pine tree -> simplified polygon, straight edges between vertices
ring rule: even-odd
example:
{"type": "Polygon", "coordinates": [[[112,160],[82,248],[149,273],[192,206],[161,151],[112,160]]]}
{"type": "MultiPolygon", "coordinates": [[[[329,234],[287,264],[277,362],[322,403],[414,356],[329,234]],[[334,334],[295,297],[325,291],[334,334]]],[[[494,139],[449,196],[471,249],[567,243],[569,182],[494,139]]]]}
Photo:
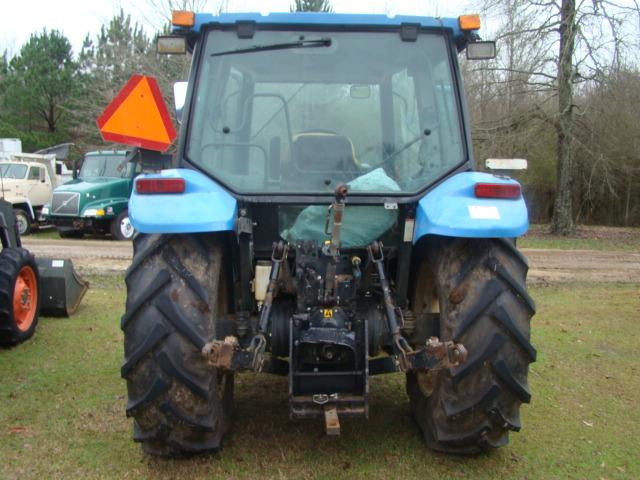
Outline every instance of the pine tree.
{"type": "Polygon", "coordinates": [[[84,41],[79,57],[81,77],[81,93],[77,97],[75,112],[79,120],[80,129],[78,133],[89,147],[100,143],[99,133],[95,126],[95,120],[133,74],[151,74],[149,66],[155,62],[149,57],[156,56],[151,42],[140,25],[132,21],[130,16],[121,11],[112,18],[107,25],[103,25],[93,40],[88,34],[84,41]]]}
{"type": "Polygon", "coordinates": [[[2,99],[0,124],[3,136],[7,134],[21,138],[26,151],[53,144],[63,139],[72,119],[69,113],[71,101],[76,92],[78,65],[74,60],[70,41],[58,30],[45,31],[32,34],[27,42],[21,48],[18,54],[8,60],[5,52],[0,63],[0,89],[3,93],[2,99]]]}

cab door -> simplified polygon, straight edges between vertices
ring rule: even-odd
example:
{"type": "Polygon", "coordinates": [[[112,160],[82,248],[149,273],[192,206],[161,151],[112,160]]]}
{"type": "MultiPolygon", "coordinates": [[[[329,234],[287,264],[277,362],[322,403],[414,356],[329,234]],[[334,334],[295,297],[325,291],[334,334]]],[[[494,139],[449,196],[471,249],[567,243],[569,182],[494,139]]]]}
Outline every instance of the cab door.
{"type": "Polygon", "coordinates": [[[52,192],[51,189],[51,180],[45,167],[35,165],[30,167],[27,177],[27,182],[29,190],[28,197],[33,207],[38,207],[46,204],[49,200],[52,192]]]}

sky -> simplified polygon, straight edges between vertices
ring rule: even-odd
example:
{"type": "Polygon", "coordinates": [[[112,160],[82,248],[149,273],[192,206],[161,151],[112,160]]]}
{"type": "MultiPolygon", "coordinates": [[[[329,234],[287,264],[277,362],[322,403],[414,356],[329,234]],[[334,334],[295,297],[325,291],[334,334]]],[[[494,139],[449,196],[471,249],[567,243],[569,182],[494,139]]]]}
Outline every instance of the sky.
{"type": "MultiPolygon", "coordinates": [[[[56,29],[62,31],[72,43],[74,53],[78,53],[86,34],[90,33],[92,37],[99,31],[101,25],[107,22],[122,8],[144,27],[149,35],[163,24],[163,16],[169,16],[168,8],[169,0],[139,0],[134,2],[117,0],[3,0],[1,5],[0,26],[0,54],[7,49],[10,57],[19,52],[21,45],[27,41],[31,33],[38,32],[45,28],[49,30],[56,29]],[[154,4],[164,6],[161,8],[153,8],[154,4]]],[[[457,16],[463,13],[472,13],[466,7],[468,0],[331,0],[334,11],[338,13],[379,13],[391,15],[400,14],[446,16],[457,16]]],[[[208,0],[207,4],[211,12],[221,1],[227,5],[227,11],[242,12],[259,12],[263,13],[289,11],[290,0],[208,0]]]]}

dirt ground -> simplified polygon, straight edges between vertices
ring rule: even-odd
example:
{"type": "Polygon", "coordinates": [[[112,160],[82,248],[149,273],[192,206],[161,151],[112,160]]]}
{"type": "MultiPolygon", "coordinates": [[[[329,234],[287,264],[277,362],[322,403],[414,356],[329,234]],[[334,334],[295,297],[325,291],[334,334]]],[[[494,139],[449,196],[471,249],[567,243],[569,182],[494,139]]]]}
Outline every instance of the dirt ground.
{"type": "Polygon", "coordinates": [[[64,258],[70,258],[77,270],[81,273],[101,274],[118,273],[123,272],[129,266],[132,256],[132,243],[127,241],[120,242],[109,240],[99,240],[91,239],[83,240],[71,239],[67,240],[57,239],[40,239],[32,237],[22,238],[22,245],[29,250],[37,257],[64,258]]]}
{"type": "MultiPolygon", "coordinates": [[[[596,240],[600,241],[607,240],[614,240],[618,242],[633,242],[637,241],[640,235],[640,229],[636,228],[601,226],[583,225],[578,225],[572,239],[587,240],[596,240]]],[[[527,237],[544,239],[557,238],[563,238],[549,233],[550,228],[549,224],[531,224],[526,235],[527,237]]]]}
{"type": "Polygon", "coordinates": [[[578,281],[591,282],[640,282],[640,253],[626,252],[612,252],[589,250],[528,249],[522,249],[523,253],[528,257],[530,266],[528,278],[529,283],[538,284],[578,281]]]}
{"type": "MultiPolygon", "coordinates": [[[[522,250],[530,261],[529,283],[536,284],[556,283],[573,281],[598,282],[640,282],[640,252],[617,252],[587,250],[533,249],[527,248],[522,250]]],[[[130,242],[119,242],[108,240],[69,240],[25,238],[22,243],[37,256],[44,257],[71,258],[77,269],[84,274],[122,273],[130,264],[132,253],[132,246],[130,242]]]]}

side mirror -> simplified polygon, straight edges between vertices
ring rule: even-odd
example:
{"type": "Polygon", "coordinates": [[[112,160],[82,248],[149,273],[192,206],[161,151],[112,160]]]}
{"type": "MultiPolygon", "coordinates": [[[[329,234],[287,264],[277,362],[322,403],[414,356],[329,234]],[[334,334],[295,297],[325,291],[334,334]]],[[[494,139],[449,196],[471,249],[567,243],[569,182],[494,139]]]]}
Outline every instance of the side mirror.
{"type": "Polygon", "coordinates": [[[476,42],[470,43],[467,46],[466,53],[467,59],[472,60],[485,60],[494,59],[497,53],[496,48],[496,43],[493,41],[480,41],[476,42]]]}
{"type": "Polygon", "coordinates": [[[158,36],[156,46],[158,54],[186,54],[187,50],[187,44],[186,37],[177,35],[167,35],[165,36],[158,36]]]}
{"type": "Polygon", "coordinates": [[[78,173],[77,160],[73,160],[72,169],[72,177],[73,179],[77,179],[78,177],[78,173]]]}
{"type": "Polygon", "coordinates": [[[182,123],[182,112],[186,99],[187,90],[188,82],[183,81],[181,82],[176,82],[173,87],[174,93],[174,100],[176,119],[179,125],[182,123]]]}

